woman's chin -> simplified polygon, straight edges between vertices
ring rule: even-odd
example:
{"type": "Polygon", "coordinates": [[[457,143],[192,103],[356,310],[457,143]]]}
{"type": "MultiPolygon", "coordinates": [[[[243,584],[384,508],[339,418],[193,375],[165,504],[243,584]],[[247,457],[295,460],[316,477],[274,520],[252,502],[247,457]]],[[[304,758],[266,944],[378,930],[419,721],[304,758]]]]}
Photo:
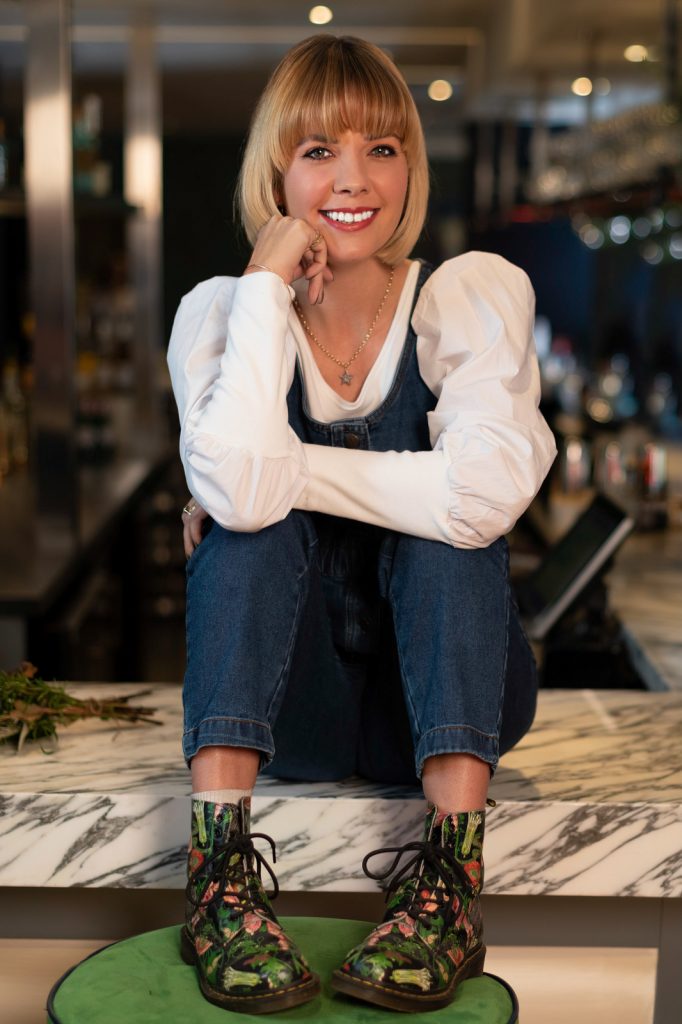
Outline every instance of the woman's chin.
{"type": "Polygon", "coordinates": [[[374,262],[379,262],[377,254],[378,250],[370,251],[365,248],[358,247],[357,251],[353,251],[348,249],[342,252],[335,252],[332,250],[328,250],[327,263],[333,273],[354,268],[360,268],[374,262]]]}

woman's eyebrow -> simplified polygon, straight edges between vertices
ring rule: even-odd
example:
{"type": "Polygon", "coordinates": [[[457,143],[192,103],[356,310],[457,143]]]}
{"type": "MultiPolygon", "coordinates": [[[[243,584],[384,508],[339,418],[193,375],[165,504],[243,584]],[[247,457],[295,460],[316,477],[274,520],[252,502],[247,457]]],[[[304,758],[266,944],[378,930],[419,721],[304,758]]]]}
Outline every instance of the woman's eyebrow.
{"type": "Polygon", "coordinates": [[[316,134],[312,134],[305,137],[298,142],[297,146],[301,146],[312,142],[316,142],[324,144],[331,143],[335,144],[338,140],[334,139],[330,139],[322,135],[316,134]]]}
{"type": "MultiPolygon", "coordinates": [[[[336,139],[332,139],[320,134],[309,134],[297,143],[297,148],[304,145],[314,142],[322,144],[335,144],[339,141],[336,139]]],[[[364,134],[365,140],[369,142],[384,138],[394,138],[400,142],[401,140],[400,136],[396,133],[390,131],[382,134],[364,134]]]]}

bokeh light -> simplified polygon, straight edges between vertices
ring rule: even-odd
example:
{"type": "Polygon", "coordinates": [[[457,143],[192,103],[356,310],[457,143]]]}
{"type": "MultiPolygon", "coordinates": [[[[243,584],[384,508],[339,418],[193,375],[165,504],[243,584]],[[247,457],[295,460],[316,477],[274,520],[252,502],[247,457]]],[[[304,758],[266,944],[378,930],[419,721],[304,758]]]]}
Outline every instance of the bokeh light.
{"type": "Polygon", "coordinates": [[[571,90],[575,95],[582,96],[586,96],[591,93],[593,88],[591,80],[587,77],[579,77],[572,82],[571,90]]]}
{"type": "Polygon", "coordinates": [[[452,96],[453,90],[451,84],[445,80],[439,79],[431,82],[428,88],[428,95],[430,99],[438,102],[447,100],[452,96]]]}
{"type": "Polygon", "coordinates": [[[648,54],[647,47],[639,44],[632,44],[625,49],[624,54],[625,59],[631,62],[642,62],[647,60],[648,54]]]}
{"type": "Polygon", "coordinates": [[[333,18],[333,12],[328,6],[318,5],[311,9],[308,16],[311,23],[317,25],[324,25],[330,23],[333,18]]]}

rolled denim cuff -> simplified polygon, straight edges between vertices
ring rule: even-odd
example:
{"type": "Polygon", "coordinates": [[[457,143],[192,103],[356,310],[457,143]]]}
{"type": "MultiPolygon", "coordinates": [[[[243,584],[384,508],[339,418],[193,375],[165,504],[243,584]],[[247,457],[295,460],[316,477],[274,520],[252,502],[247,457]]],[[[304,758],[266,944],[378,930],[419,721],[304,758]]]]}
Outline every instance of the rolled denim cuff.
{"type": "Polygon", "coordinates": [[[493,776],[499,760],[499,741],[497,735],[485,733],[466,725],[446,725],[433,728],[424,733],[418,741],[415,752],[416,774],[421,780],[424,762],[428,757],[448,753],[468,753],[488,763],[493,776]]]}
{"type": "Polygon", "coordinates": [[[197,726],[185,731],[182,740],[182,749],[187,767],[190,767],[191,758],[204,746],[229,746],[256,749],[262,753],[260,767],[263,767],[272,760],[275,750],[271,729],[268,724],[255,720],[221,716],[203,719],[197,726]]]}

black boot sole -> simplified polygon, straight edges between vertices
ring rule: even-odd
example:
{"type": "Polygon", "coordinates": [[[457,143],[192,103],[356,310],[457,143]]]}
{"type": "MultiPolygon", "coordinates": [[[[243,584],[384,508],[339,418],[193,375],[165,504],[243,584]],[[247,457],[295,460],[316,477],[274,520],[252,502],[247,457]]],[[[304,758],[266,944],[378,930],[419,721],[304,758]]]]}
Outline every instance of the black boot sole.
{"type": "Polygon", "coordinates": [[[197,976],[202,993],[205,999],[213,1004],[232,1011],[252,1014],[269,1013],[287,1009],[300,1005],[311,1000],[320,994],[321,989],[319,977],[315,974],[307,981],[276,992],[250,996],[229,996],[210,988],[198,967],[198,959],[194,945],[184,926],[181,932],[181,957],[186,964],[197,967],[197,976]]]}
{"type": "Polygon", "coordinates": [[[458,985],[466,979],[480,976],[483,972],[487,947],[481,946],[465,960],[455,974],[448,988],[432,995],[418,995],[412,992],[401,992],[393,988],[388,988],[366,980],[356,978],[336,969],[332,975],[331,985],[336,992],[396,1011],[415,1012],[435,1010],[445,1007],[453,1001],[458,985]]]}

